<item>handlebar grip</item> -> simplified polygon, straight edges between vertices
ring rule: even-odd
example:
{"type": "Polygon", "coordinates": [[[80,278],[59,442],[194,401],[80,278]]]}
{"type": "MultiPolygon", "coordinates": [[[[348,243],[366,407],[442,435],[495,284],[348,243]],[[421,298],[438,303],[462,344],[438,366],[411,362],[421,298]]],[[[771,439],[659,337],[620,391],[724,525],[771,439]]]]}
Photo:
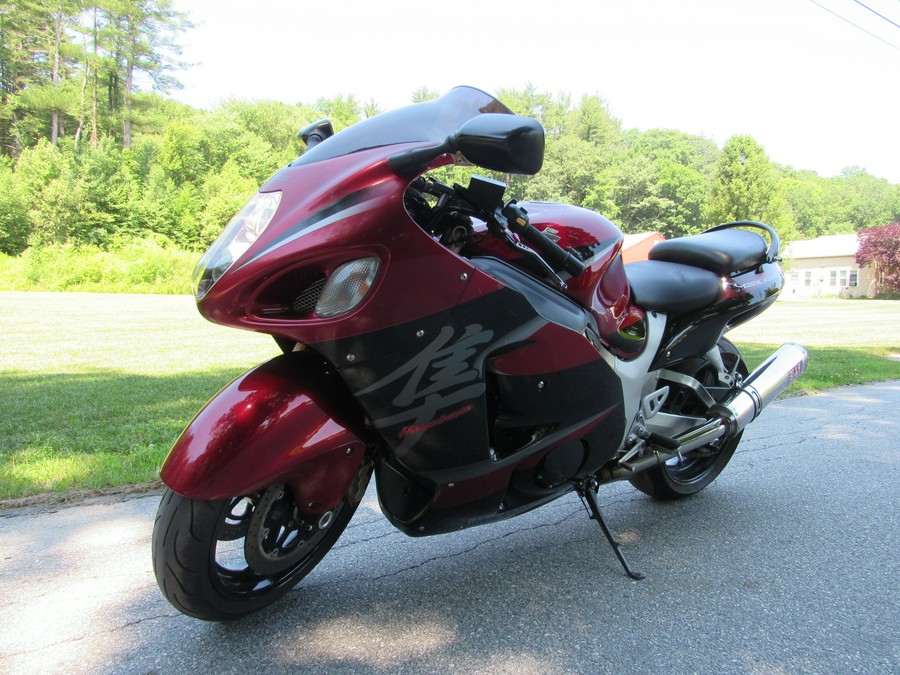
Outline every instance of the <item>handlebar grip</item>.
{"type": "Polygon", "coordinates": [[[504,213],[508,218],[508,227],[538,251],[555,272],[566,271],[572,278],[580,275],[587,267],[584,263],[568,251],[564,249],[542,232],[529,223],[523,208],[513,205],[513,213],[504,213]]]}

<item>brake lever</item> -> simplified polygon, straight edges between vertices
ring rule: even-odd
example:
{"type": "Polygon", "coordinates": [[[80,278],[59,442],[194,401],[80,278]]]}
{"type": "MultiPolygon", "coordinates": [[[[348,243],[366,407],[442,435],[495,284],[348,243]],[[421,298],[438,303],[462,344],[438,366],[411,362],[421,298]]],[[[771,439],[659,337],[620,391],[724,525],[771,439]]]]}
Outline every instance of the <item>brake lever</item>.
{"type": "Polygon", "coordinates": [[[499,208],[487,220],[488,229],[503,242],[537,264],[542,268],[551,282],[561,291],[567,289],[567,285],[545,259],[536,252],[515,239],[507,226],[507,220],[499,208]]]}
{"type": "Polygon", "coordinates": [[[514,240],[510,237],[510,246],[537,263],[542,267],[550,281],[552,281],[559,291],[567,290],[568,286],[563,280],[541,256],[528,247],[514,240]]]}

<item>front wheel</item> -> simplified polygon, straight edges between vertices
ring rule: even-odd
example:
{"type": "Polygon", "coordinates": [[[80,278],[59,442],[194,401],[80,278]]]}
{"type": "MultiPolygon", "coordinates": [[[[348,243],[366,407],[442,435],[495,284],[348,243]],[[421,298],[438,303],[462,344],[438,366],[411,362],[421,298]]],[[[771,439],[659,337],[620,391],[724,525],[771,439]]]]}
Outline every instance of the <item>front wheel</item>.
{"type": "MultiPolygon", "coordinates": [[[[629,480],[635,488],[656,499],[679,499],[695,494],[709,485],[721,473],[732,457],[741,439],[742,432],[733,437],[718,444],[707,445],[688,454],[683,458],[676,457],[663,464],[643,471],[629,480]]],[[[703,416],[706,410],[691,392],[677,389],[671,393],[662,410],[670,413],[703,416]]],[[[692,359],[678,369],[699,381],[703,386],[712,387],[717,386],[718,376],[715,368],[705,359],[692,359]]],[[[717,344],[724,364],[727,369],[746,377],[749,372],[738,349],[727,339],[721,338],[717,344]]]]}
{"type": "Polygon", "coordinates": [[[337,540],[357,508],[369,476],[369,467],[365,466],[345,497],[333,510],[313,515],[299,513],[288,486],[276,484],[260,492],[216,501],[192,500],[167,489],[160,503],[152,537],[153,566],[159,587],[172,605],[184,614],[206,620],[224,620],[238,617],[263,608],[284,595],[315,567],[337,540]]]}

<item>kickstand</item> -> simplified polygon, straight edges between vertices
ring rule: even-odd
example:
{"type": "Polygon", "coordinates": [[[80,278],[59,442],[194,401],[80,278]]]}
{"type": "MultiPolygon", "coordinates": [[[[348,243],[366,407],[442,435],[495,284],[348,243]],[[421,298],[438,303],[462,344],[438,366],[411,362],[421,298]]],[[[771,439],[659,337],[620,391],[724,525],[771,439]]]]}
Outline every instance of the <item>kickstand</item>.
{"type": "Polygon", "coordinates": [[[603,519],[600,509],[598,490],[592,486],[586,486],[578,490],[579,494],[588,507],[592,519],[596,520],[599,525],[626,573],[629,577],[636,580],[640,580],[646,578],[642,574],[635,572],[631,569],[621,550],[621,545],[615,539],[612,533],[603,519]]]}

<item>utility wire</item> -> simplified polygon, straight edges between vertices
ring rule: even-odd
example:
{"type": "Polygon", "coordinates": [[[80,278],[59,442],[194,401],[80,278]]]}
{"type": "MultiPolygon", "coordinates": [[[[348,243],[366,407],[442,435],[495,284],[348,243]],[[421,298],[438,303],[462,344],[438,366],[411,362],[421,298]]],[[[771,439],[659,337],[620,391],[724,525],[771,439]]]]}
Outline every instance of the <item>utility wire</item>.
{"type": "Polygon", "coordinates": [[[812,3],[840,19],[880,41],[898,51],[900,51],[900,47],[863,28],[830,9],[821,4],[815,0],[808,0],[812,3]]]}
{"type": "Polygon", "coordinates": [[[900,24],[897,23],[868,6],[859,0],[853,0],[857,4],[863,7],[877,16],[898,28],[900,28],[900,24]]]}

